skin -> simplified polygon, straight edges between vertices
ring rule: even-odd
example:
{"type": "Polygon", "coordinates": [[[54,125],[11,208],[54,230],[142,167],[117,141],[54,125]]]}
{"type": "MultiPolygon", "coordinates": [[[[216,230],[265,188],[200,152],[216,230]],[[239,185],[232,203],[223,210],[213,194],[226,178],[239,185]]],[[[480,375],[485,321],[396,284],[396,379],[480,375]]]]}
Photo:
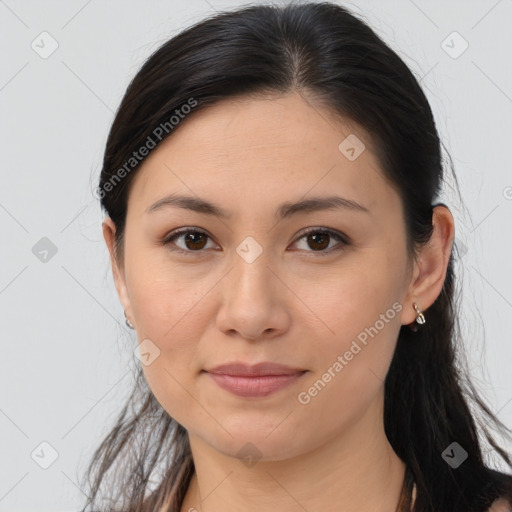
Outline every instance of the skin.
{"type": "Polygon", "coordinates": [[[149,386],[162,407],[187,429],[196,470],[181,509],[214,512],[229,510],[297,512],[301,511],[392,512],[397,506],[406,468],[386,439],[383,420],[384,383],[401,326],[416,320],[415,302],[429,321],[428,308],[442,291],[454,235],[454,221],[449,209],[441,205],[434,209],[434,231],[430,241],[413,260],[407,257],[404,213],[399,195],[383,176],[368,133],[352,122],[335,120],[327,109],[294,93],[281,96],[247,97],[224,101],[186,118],[175,132],[148,156],[135,178],[129,195],[123,261],[116,260],[113,249],[115,226],[108,217],[103,224],[103,234],[108,247],[117,291],[126,314],[135,327],[139,343],[148,337],[161,353],[144,371],[149,386]],[[263,398],[242,398],[220,388],[203,369],[238,360],[250,363],[273,361],[308,371],[290,386],[263,398]],[[397,301],[403,307],[307,405],[298,402],[298,393],[308,390],[349,347],[358,334],[374,324],[397,301]],[[336,193],[366,206],[368,213],[343,209],[304,213],[276,222],[275,212],[280,203],[336,193]],[[228,220],[171,207],[147,214],[147,207],[171,192],[202,197],[232,212],[228,220]],[[173,241],[188,254],[175,253],[159,242],[181,226],[205,231],[208,236],[192,243],[183,236],[173,241]],[[350,237],[350,245],[342,245],[334,238],[316,244],[303,235],[304,228],[328,228],[350,237]],[[350,132],[364,142],[366,149],[352,162],[337,147],[350,132]],[[251,264],[235,251],[248,235],[255,239],[263,251],[251,264]],[[248,441],[258,449],[262,457],[249,468],[236,454],[248,441]]]}

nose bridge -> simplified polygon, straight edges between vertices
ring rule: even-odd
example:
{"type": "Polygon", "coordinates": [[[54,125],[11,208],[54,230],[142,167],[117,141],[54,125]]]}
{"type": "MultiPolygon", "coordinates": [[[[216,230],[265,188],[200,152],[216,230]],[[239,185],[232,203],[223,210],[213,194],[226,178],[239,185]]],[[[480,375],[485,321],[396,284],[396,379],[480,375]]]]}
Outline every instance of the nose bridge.
{"type": "Polygon", "coordinates": [[[264,249],[263,242],[261,244],[262,235],[258,236],[260,243],[253,235],[248,235],[240,242],[236,248],[236,252],[239,257],[244,263],[248,265],[252,265],[259,260],[259,264],[267,259],[268,253],[268,248],[264,249]]]}
{"type": "Polygon", "coordinates": [[[256,301],[259,307],[266,309],[274,299],[275,287],[272,282],[276,279],[273,272],[270,268],[272,251],[269,245],[271,237],[266,236],[264,241],[264,234],[259,235],[247,235],[235,248],[235,252],[233,260],[233,267],[231,275],[229,287],[230,291],[227,295],[239,305],[242,302],[248,302],[253,310],[257,307],[256,301]],[[261,243],[257,240],[256,236],[260,239],[261,243]]]}
{"type": "Polygon", "coordinates": [[[250,287],[261,285],[268,282],[268,277],[269,269],[267,268],[269,261],[269,257],[270,251],[257,241],[254,236],[250,235],[244,238],[236,248],[236,255],[234,259],[235,273],[235,278],[245,289],[248,283],[250,287]]]}

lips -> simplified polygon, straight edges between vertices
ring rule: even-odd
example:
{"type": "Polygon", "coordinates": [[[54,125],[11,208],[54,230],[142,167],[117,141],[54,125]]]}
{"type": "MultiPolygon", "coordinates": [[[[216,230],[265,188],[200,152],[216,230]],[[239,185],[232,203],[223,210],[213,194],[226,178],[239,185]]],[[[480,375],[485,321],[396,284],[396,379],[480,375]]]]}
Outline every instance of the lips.
{"type": "Polygon", "coordinates": [[[234,362],[221,365],[205,371],[207,372],[222,375],[227,375],[247,377],[278,375],[292,375],[300,373],[304,371],[303,369],[290,367],[285,365],[269,362],[264,362],[253,365],[249,365],[244,363],[238,363],[234,362]]]}
{"type": "Polygon", "coordinates": [[[268,362],[264,362],[254,365],[249,365],[242,363],[230,363],[218,366],[209,370],[205,370],[212,379],[218,386],[236,395],[248,398],[248,397],[259,398],[269,395],[290,385],[302,376],[306,371],[299,368],[294,368],[280,364],[268,362]]]}

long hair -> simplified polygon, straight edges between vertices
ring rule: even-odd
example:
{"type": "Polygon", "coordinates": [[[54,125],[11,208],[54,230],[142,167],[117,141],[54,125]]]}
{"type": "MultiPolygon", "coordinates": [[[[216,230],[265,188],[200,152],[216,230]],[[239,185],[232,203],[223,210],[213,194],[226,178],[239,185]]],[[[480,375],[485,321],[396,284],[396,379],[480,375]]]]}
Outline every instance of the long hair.
{"type": "MultiPolygon", "coordinates": [[[[173,37],[150,56],[129,85],[114,119],[107,141],[98,191],[102,207],[116,225],[115,254],[123,262],[123,238],[130,185],[142,162],[132,156],[143,146],[155,147],[180,128],[181,119],[225,99],[241,95],[294,92],[319,100],[335,115],[358,122],[371,135],[383,173],[399,193],[405,212],[407,244],[411,258],[429,239],[432,233],[432,213],[444,180],[441,144],[429,104],[416,78],[399,56],[362,20],[339,5],[324,3],[252,6],[217,14],[196,24],[173,37]]],[[[488,467],[483,458],[482,435],[510,467],[511,458],[492,437],[486,426],[492,423],[504,433],[510,433],[479,396],[458,357],[462,350],[454,268],[455,245],[450,257],[443,289],[428,311],[428,321],[414,334],[406,325],[401,328],[392,362],[385,380],[384,427],[395,453],[404,461],[417,486],[414,512],[484,512],[500,495],[512,502],[512,476],[488,467]],[[441,455],[455,443],[467,452],[467,459],[455,469],[441,455]]],[[[140,369],[131,395],[114,426],[93,455],[87,473],[90,496],[85,507],[98,507],[102,495],[107,503],[101,510],[136,512],[161,510],[178,512],[194,470],[186,429],[166,413],[153,396],[140,369]]]]}

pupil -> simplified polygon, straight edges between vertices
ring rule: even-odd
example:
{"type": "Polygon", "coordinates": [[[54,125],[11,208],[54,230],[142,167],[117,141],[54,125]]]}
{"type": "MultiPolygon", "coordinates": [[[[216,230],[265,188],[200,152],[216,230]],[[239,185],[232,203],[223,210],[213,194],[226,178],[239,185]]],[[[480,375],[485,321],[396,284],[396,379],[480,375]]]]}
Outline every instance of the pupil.
{"type": "MultiPolygon", "coordinates": [[[[200,237],[204,236],[200,233],[188,233],[186,236],[186,243],[191,242],[192,242],[192,244],[196,244],[199,242],[195,241],[194,242],[194,237],[200,237]]],[[[196,248],[203,248],[201,247],[196,247],[195,245],[192,248],[198,249],[196,248]]]]}
{"type": "MultiPolygon", "coordinates": [[[[324,233],[319,233],[321,234],[313,234],[309,235],[309,239],[312,239],[314,244],[318,243],[318,238],[326,240],[329,238],[329,235],[324,233]]],[[[323,249],[327,247],[329,245],[327,241],[327,244],[319,244],[322,246],[318,249],[323,249]]]]}

